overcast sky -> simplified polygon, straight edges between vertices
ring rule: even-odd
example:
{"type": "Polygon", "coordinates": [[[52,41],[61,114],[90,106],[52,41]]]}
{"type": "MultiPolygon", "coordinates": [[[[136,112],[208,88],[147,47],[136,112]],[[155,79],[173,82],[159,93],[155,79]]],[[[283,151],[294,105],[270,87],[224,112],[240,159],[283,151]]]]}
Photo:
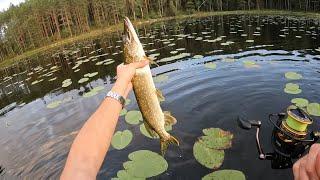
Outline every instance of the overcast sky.
{"type": "Polygon", "coordinates": [[[19,4],[20,3],[26,1],[24,0],[0,0],[0,11],[1,11],[5,10],[9,8],[10,4],[11,3],[15,5],[19,4]]]}

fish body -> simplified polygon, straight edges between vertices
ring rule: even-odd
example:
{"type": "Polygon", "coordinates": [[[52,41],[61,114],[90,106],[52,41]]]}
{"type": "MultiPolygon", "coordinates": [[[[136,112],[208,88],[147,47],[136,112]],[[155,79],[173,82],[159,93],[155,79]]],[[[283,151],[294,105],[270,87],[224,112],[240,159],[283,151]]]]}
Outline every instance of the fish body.
{"type": "MultiPolygon", "coordinates": [[[[144,119],[144,123],[146,128],[150,135],[154,137],[158,135],[160,137],[160,141],[161,153],[164,155],[167,148],[170,143],[173,143],[179,145],[179,141],[174,137],[169,134],[165,129],[165,125],[172,125],[176,123],[176,119],[168,112],[163,112],[160,105],[160,101],[163,97],[161,92],[157,90],[154,84],[149,64],[143,68],[137,69],[132,81],[134,91],[139,107],[144,119]]],[[[123,39],[124,43],[124,48],[125,64],[142,61],[148,59],[146,56],[137,34],[131,22],[128,18],[125,18],[124,23],[124,30],[125,30],[123,39]]]]}

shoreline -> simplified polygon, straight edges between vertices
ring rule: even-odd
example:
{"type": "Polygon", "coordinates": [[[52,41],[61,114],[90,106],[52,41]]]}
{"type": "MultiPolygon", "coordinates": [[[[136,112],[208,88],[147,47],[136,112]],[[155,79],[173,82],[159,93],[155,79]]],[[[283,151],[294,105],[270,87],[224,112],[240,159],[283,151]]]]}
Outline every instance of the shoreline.
{"type": "MultiPolygon", "coordinates": [[[[252,11],[244,10],[239,11],[227,11],[205,12],[198,12],[190,15],[186,14],[179,15],[170,17],[165,17],[154,19],[144,19],[133,21],[133,24],[137,26],[153,24],[154,23],[166,21],[171,20],[175,20],[173,19],[180,20],[190,18],[198,18],[211,16],[232,15],[238,14],[245,15],[278,15],[296,17],[304,17],[312,19],[320,19],[320,13],[299,12],[276,10],[250,10],[252,11]]],[[[100,36],[104,34],[115,32],[122,29],[122,23],[114,25],[103,28],[96,29],[91,31],[74,37],[66,38],[48,45],[24,52],[23,54],[4,60],[0,62],[0,68],[4,68],[14,64],[17,62],[27,58],[29,58],[45,51],[53,50],[62,46],[81,41],[83,41],[90,38],[94,38],[100,36]]]]}

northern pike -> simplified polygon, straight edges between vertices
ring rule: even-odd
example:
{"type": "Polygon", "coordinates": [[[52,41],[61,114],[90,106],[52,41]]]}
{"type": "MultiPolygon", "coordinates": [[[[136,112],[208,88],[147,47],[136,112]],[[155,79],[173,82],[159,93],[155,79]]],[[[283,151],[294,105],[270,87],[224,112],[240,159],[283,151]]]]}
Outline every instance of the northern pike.
{"type": "MultiPolygon", "coordinates": [[[[162,155],[164,155],[167,149],[169,144],[173,143],[179,146],[179,141],[174,137],[169,134],[165,129],[165,125],[172,125],[176,123],[176,119],[172,116],[170,112],[162,111],[160,104],[160,99],[164,99],[161,91],[157,90],[154,84],[149,64],[143,68],[137,69],[132,81],[134,93],[137,100],[138,105],[143,117],[145,127],[150,135],[154,137],[159,136],[160,138],[160,146],[162,155]]],[[[125,64],[147,60],[151,61],[146,55],[144,51],[143,47],[133,26],[130,20],[126,17],[124,20],[124,36],[123,36],[125,64]]]]}

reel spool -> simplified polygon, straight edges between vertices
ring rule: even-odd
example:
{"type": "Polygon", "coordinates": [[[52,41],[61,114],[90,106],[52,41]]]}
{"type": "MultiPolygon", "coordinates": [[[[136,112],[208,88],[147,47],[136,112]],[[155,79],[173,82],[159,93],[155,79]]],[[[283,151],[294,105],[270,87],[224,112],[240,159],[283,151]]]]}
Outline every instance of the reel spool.
{"type": "Polygon", "coordinates": [[[259,153],[259,159],[264,160],[271,160],[271,164],[272,168],[276,169],[280,169],[291,168],[293,164],[292,160],[301,157],[310,146],[318,141],[320,134],[319,132],[308,132],[308,126],[312,124],[313,120],[307,112],[300,108],[295,106],[288,106],[286,113],[270,114],[269,117],[270,122],[272,123],[274,127],[272,132],[271,141],[274,151],[273,153],[264,153],[260,141],[259,134],[262,123],[259,121],[249,120],[245,120],[239,117],[238,121],[241,128],[246,129],[250,129],[253,127],[257,127],[256,136],[256,141],[257,149],[259,153]]]}

